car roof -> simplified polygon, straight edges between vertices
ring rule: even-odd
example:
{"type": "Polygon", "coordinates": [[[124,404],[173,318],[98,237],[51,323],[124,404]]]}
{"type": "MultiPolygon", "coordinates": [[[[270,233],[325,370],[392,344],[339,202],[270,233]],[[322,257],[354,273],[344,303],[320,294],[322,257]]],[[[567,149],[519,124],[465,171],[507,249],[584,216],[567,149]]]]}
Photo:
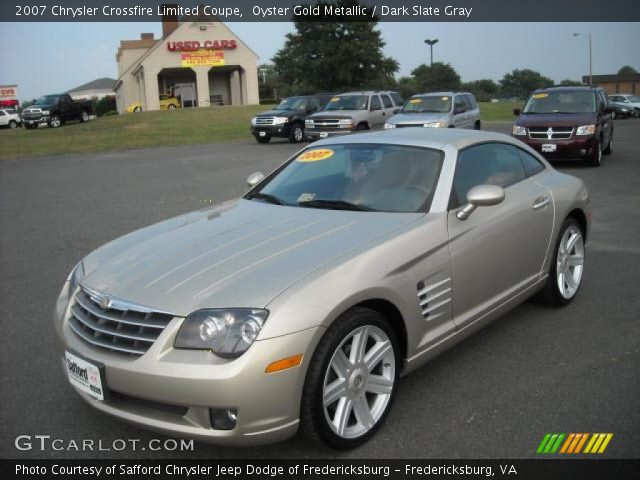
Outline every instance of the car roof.
{"type": "Polygon", "coordinates": [[[462,129],[442,128],[417,128],[410,128],[392,129],[367,133],[362,133],[329,138],[314,143],[313,146],[364,143],[389,144],[415,146],[438,149],[448,146],[460,150],[472,145],[485,142],[502,142],[517,145],[519,141],[514,140],[511,136],[495,132],[462,129]]]}
{"type": "Polygon", "coordinates": [[[394,91],[381,90],[379,91],[361,91],[345,92],[335,96],[352,95],[364,95],[381,94],[398,93],[394,91]]]}
{"type": "Polygon", "coordinates": [[[588,91],[603,90],[602,87],[589,85],[583,85],[579,86],[553,86],[542,88],[537,89],[533,92],[556,91],[588,91]]]}
{"type": "Polygon", "coordinates": [[[440,91],[436,92],[433,92],[419,93],[411,96],[413,97],[424,96],[453,96],[457,94],[461,94],[472,95],[471,93],[463,91],[440,91]]]}

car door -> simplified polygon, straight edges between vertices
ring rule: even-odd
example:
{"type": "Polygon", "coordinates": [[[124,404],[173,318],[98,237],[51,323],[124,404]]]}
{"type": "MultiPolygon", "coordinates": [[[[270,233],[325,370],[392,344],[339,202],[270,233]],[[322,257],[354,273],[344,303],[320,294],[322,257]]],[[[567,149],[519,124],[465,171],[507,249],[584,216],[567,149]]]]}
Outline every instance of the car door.
{"type": "Polygon", "coordinates": [[[395,107],[393,102],[390,96],[386,94],[381,94],[380,96],[382,101],[383,107],[385,114],[385,121],[399,111],[399,108],[395,107]]]}
{"type": "Polygon", "coordinates": [[[8,115],[5,114],[5,112],[0,110],[0,126],[3,126],[8,124],[8,115]]]}
{"type": "Polygon", "coordinates": [[[602,90],[597,91],[597,98],[598,110],[597,108],[598,122],[602,124],[603,140],[601,147],[603,150],[608,146],[611,140],[613,131],[613,122],[611,113],[607,113],[606,110],[608,107],[607,99],[602,90]]]}
{"type": "Polygon", "coordinates": [[[466,128],[467,118],[467,107],[465,102],[461,95],[455,95],[454,100],[454,109],[453,113],[454,123],[455,128],[466,128]]]}
{"type": "Polygon", "coordinates": [[[378,95],[375,94],[370,96],[370,113],[369,118],[371,127],[379,127],[383,125],[385,121],[385,113],[382,107],[382,104],[378,95]]]}
{"type": "Polygon", "coordinates": [[[455,172],[448,218],[449,247],[453,281],[453,318],[459,330],[533,284],[538,280],[547,252],[553,225],[554,210],[553,199],[547,188],[535,181],[535,174],[527,176],[517,149],[513,145],[501,143],[482,143],[460,151],[455,172]],[[467,192],[473,187],[482,184],[499,185],[505,189],[505,200],[496,206],[479,207],[465,220],[458,219],[456,213],[465,202],[467,192]]]}
{"type": "Polygon", "coordinates": [[[70,96],[66,95],[62,95],[59,101],[60,111],[60,115],[63,120],[67,120],[73,115],[70,96]]]}

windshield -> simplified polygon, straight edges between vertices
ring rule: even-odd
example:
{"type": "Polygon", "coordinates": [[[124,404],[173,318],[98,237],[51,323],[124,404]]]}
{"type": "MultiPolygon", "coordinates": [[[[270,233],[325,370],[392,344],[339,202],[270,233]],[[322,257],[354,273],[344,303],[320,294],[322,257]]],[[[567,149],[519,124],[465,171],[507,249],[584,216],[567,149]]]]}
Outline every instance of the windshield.
{"type": "Polygon", "coordinates": [[[447,96],[421,96],[419,97],[414,97],[407,101],[402,110],[402,113],[422,113],[427,112],[446,113],[451,110],[451,97],[447,96]]]}
{"type": "Polygon", "coordinates": [[[541,92],[533,94],[527,102],[523,110],[524,113],[535,114],[562,113],[591,113],[595,112],[595,96],[594,92],[588,91],[571,91],[567,92],[559,91],[552,91],[548,92],[541,92]]]}
{"type": "Polygon", "coordinates": [[[631,102],[636,103],[640,103],[640,96],[635,96],[629,96],[628,98],[631,102]]]}
{"type": "Polygon", "coordinates": [[[298,207],[395,212],[408,212],[428,211],[438,179],[444,153],[437,150],[408,146],[377,144],[340,144],[331,146],[311,147],[292,159],[283,167],[258,191],[250,192],[245,198],[298,207]]]}
{"type": "Polygon", "coordinates": [[[302,111],[306,109],[306,99],[301,97],[292,97],[288,98],[285,98],[279,105],[275,107],[275,110],[300,110],[302,111]]]}
{"type": "Polygon", "coordinates": [[[324,109],[330,111],[335,110],[367,110],[368,106],[368,96],[364,95],[345,95],[331,98],[331,99],[324,109]]]}
{"type": "Polygon", "coordinates": [[[52,105],[57,103],[60,96],[56,95],[45,95],[47,96],[40,97],[34,105],[52,105]]]}

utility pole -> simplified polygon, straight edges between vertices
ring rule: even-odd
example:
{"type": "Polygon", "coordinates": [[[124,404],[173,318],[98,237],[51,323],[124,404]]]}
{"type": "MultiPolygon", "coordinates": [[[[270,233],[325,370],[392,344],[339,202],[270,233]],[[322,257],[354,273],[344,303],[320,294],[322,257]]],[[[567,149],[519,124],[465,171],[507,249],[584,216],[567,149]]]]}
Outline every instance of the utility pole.
{"type": "Polygon", "coordinates": [[[573,33],[574,38],[575,37],[580,36],[587,36],[588,38],[589,50],[589,84],[591,85],[593,84],[592,71],[592,37],[591,33],[584,34],[582,33],[573,33]]]}
{"type": "Polygon", "coordinates": [[[425,44],[429,45],[430,49],[430,66],[433,67],[433,45],[435,45],[440,40],[436,39],[427,39],[423,42],[425,42],[425,44]]]}

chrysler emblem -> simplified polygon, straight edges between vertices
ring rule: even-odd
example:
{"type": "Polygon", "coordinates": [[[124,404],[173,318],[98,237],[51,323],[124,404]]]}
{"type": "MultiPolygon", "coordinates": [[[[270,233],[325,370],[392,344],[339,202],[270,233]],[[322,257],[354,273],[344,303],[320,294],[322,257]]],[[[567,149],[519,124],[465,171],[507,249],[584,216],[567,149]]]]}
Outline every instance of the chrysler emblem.
{"type": "Polygon", "coordinates": [[[546,133],[547,133],[548,139],[552,139],[553,131],[554,130],[550,127],[549,127],[546,133]]]}
{"type": "Polygon", "coordinates": [[[105,296],[100,299],[99,306],[103,309],[108,309],[111,303],[111,299],[107,296],[105,296]]]}

